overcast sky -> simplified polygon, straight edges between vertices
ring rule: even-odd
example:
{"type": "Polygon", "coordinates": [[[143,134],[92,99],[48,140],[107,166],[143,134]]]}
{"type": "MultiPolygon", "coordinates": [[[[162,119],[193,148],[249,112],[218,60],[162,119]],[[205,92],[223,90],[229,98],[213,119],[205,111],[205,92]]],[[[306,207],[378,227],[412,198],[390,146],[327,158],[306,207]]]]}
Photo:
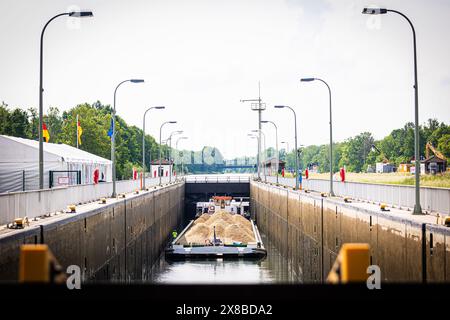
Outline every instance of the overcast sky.
{"type": "MultiPolygon", "coordinates": [[[[199,150],[204,145],[217,146],[226,158],[254,154],[257,144],[246,136],[249,131],[257,127],[257,112],[251,111],[249,103],[240,103],[240,99],[258,98],[258,80],[261,84],[261,95],[267,106],[262,118],[278,123],[280,141],[287,140],[292,148],[294,144],[292,113],[286,109],[273,109],[274,104],[290,105],[296,110],[298,119],[299,143],[304,145],[328,143],[328,98],[326,87],[319,82],[299,83],[300,77],[321,77],[330,84],[333,94],[334,141],[340,141],[364,131],[371,131],[378,140],[414,118],[413,58],[411,29],[405,20],[394,14],[372,17],[361,14],[362,8],[375,2],[360,0],[130,0],[125,1],[111,0],[0,0],[0,41],[0,100],[12,107],[38,107],[39,51],[40,32],[46,21],[54,15],[79,8],[93,10],[94,19],[59,18],[50,24],[45,35],[44,68],[44,111],[51,105],[66,110],[80,103],[98,101],[112,105],[114,88],[120,81],[130,78],[145,78],[145,84],[125,84],[118,90],[117,113],[129,123],[141,127],[143,111],[149,106],[166,105],[168,110],[152,112],[147,121],[148,132],[159,138],[159,126],[163,120],[177,120],[179,124],[165,127],[164,137],[174,130],[184,130],[189,139],[180,142],[180,148],[199,150]]],[[[409,16],[416,28],[418,45],[420,123],[431,117],[449,123],[450,119],[450,0],[384,0],[375,4],[399,10],[409,16]]],[[[266,126],[267,146],[275,146],[274,128],[266,126]]]]}

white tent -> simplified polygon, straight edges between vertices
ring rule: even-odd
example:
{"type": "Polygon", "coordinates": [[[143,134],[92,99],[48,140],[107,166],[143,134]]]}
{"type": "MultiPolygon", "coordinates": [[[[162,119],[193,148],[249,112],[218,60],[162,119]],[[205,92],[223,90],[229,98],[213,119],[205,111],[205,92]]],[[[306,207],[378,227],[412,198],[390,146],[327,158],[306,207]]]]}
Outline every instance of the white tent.
{"type": "MultiPolygon", "coordinates": [[[[76,178],[81,172],[81,184],[86,184],[93,183],[94,170],[99,168],[99,181],[112,181],[112,164],[110,160],[95,155],[65,144],[44,143],[44,188],[50,187],[50,171],[62,171],[52,173],[52,182],[53,186],[57,186],[77,183],[76,178]],[[74,172],[70,173],[63,171],[78,171],[79,173],[74,172]]],[[[39,142],[32,140],[15,137],[0,135],[0,193],[9,191],[32,190],[38,189],[39,181],[38,172],[39,150],[39,142]]]]}

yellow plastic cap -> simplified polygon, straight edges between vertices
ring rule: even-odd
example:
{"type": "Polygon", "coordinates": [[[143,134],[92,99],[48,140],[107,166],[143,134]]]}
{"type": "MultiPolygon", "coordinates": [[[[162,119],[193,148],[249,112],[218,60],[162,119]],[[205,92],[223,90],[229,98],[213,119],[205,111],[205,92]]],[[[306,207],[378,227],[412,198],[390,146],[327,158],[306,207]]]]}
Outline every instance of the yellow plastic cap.
{"type": "Polygon", "coordinates": [[[367,269],[370,263],[370,248],[369,244],[365,243],[346,243],[342,245],[339,255],[341,259],[341,280],[343,283],[350,282],[362,282],[366,281],[368,276],[367,269]]]}
{"type": "Polygon", "coordinates": [[[19,273],[19,282],[49,282],[50,278],[50,260],[51,256],[47,245],[43,244],[39,244],[35,245],[28,244],[21,246],[20,258],[19,273]]]}

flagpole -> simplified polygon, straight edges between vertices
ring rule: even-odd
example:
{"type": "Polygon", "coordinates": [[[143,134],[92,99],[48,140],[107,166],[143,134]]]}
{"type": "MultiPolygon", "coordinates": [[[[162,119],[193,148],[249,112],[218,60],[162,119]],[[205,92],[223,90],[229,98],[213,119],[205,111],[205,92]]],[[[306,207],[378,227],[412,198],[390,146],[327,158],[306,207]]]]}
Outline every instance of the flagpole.
{"type": "Polygon", "coordinates": [[[78,127],[79,127],[78,123],[79,123],[78,115],[77,113],[76,120],[76,145],[77,149],[79,148],[79,144],[78,142],[79,138],[78,131],[79,130],[78,127]]]}

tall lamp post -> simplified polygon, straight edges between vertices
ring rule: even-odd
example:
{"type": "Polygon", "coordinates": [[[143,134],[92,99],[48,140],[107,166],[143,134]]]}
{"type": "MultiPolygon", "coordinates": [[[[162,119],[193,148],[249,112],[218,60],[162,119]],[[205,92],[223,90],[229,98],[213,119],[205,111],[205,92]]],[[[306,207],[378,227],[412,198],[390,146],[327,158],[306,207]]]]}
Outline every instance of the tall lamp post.
{"type": "MultiPolygon", "coordinates": [[[[264,111],[266,107],[265,103],[262,103],[261,93],[260,86],[260,82],[258,82],[258,98],[256,99],[243,99],[239,101],[242,102],[251,102],[251,109],[255,111],[258,111],[258,129],[261,130],[261,123],[262,111],[264,111]]],[[[261,134],[259,134],[258,145],[257,161],[258,165],[258,180],[261,180],[259,167],[260,169],[260,163],[261,143],[261,134]]]]}
{"type": "Polygon", "coordinates": [[[398,11],[384,8],[364,8],[362,12],[364,14],[369,14],[374,15],[381,14],[385,14],[389,12],[395,13],[403,17],[409,24],[411,28],[413,37],[413,45],[414,67],[414,79],[415,101],[415,204],[413,214],[419,215],[423,214],[420,203],[420,165],[419,142],[419,134],[418,101],[418,86],[417,63],[417,55],[416,36],[415,29],[411,21],[407,16],[402,13],[398,11]]]}
{"type": "Polygon", "coordinates": [[[333,148],[332,127],[332,100],[331,91],[330,87],[327,82],[319,78],[302,78],[301,81],[304,82],[309,82],[317,80],[325,84],[328,89],[329,97],[329,117],[330,139],[330,145],[329,149],[330,159],[330,196],[334,196],[333,183],[333,148]]]}
{"type": "Polygon", "coordinates": [[[287,156],[289,152],[289,143],[287,141],[283,141],[279,143],[284,144],[286,144],[285,153],[285,162],[286,160],[285,166],[287,163],[287,156]]]}
{"type": "Polygon", "coordinates": [[[169,151],[168,142],[168,138],[164,140],[162,140],[161,145],[164,146],[165,146],[165,150],[161,151],[163,152],[163,158],[165,159],[169,159],[169,151]]]}
{"type": "Polygon", "coordinates": [[[296,185],[295,189],[298,190],[299,188],[299,184],[298,173],[299,175],[298,168],[299,164],[298,163],[298,156],[297,137],[297,125],[296,114],[293,108],[292,108],[288,106],[276,105],[275,108],[287,108],[291,110],[293,112],[294,116],[295,136],[295,187],[296,185]]]}
{"type": "Polygon", "coordinates": [[[46,22],[41,32],[40,43],[40,69],[39,92],[39,148],[39,188],[42,189],[44,188],[44,167],[43,144],[43,90],[43,46],[44,34],[47,27],[52,21],[59,17],[64,16],[75,17],[79,18],[88,17],[93,17],[93,13],[90,11],[79,11],[75,12],[69,12],[63,13],[56,15],[46,22]]]}
{"type": "MultiPolygon", "coordinates": [[[[263,170],[264,174],[264,178],[265,182],[267,182],[266,169],[266,165],[265,163],[267,159],[266,156],[267,152],[266,147],[266,138],[264,132],[260,129],[254,129],[256,130],[252,130],[252,132],[257,133],[258,133],[260,137],[262,134],[263,140],[263,146],[264,150],[262,153],[263,156],[264,154],[263,160],[264,158],[264,168],[263,170]]],[[[260,163],[261,165],[261,160],[260,163]]]]}
{"type": "MultiPolygon", "coordinates": [[[[188,139],[188,137],[184,136],[180,137],[176,140],[176,149],[178,152],[178,142],[181,140],[188,139]]],[[[183,161],[183,156],[180,156],[181,160],[181,174],[184,174],[183,161]]]]}
{"type": "MultiPolygon", "coordinates": [[[[182,130],[178,130],[171,133],[168,139],[169,142],[170,140],[169,149],[169,166],[172,160],[172,149],[171,145],[172,143],[172,137],[173,135],[182,134],[183,132],[182,130]]],[[[172,172],[173,167],[170,167],[169,182],[171,182],[172,172]]]]}
{"type": "MultiPolygon", "coordinates": [[[[151,107],[147,109],[144,113],[143,118],[143,129],[142,148],[142,163],[143,169],[142,167],[143,175],[143,189],[144,191],[146,187],[145,184],[145,171],[146,167],[145,156],[145,119],[147,112],[148,112],[153,109],[165,109],[165,106],[154,106],[156,107],[151,107]]],[[[151,162],[151,149],[150,151],[150,164],[151,162]]]]}
{"type": "Polygon", "coordinates": [[[169,124],[175,124],[178,122],[176,121],[165,121],[167,122],[163,122],[160,127],[160,137],[159,142],[160,140],[159,149],[159,164],[158,169],[159,181],[159,185],[162,185],[162,176],[161,172],[162,156],[162,129],[164,125],[169,124]]]}
{"type": "MultiPolygon", "coordinates": [[[[257,148],[260,144],[259,139],[259,136],[251,134],[248,134],[248,136],[252,139],[257,139],[257,148]]],[[[257,161],[257,170],[258,174],[260,170],[259,166],[259,164],[257,161]]],[[[257,153],[257,157],[258,159],[258,155],[257,153]]]]}
{"type": "Polygon", "coordinates": [[[116,127],[115,123],[116,111],[116,94],[119,87],[123,84],[127,82],[136,83],[142,83],[145,81],[142,79],[128,79],[130,80],[125,80],[119,83],[116,87],[114,93],[113,113],[112,116],[112,125],[111,146],[111,154],[112,168],[113,188],[112,197],[116,197],[116,171],[115,150],[115,138],[116,132],[115,127],[116,127]]]}
{"type": "Polygon", "coordinates": [[[272,121],[265,120],[260,122],[265,123],[271,123],[275,127],[276,139],[276,162],[277,160],[276,169],[276,182],[278,185],[279,165],[279,157],[278,140],[278,134],[277,125],[272,121]]]}

